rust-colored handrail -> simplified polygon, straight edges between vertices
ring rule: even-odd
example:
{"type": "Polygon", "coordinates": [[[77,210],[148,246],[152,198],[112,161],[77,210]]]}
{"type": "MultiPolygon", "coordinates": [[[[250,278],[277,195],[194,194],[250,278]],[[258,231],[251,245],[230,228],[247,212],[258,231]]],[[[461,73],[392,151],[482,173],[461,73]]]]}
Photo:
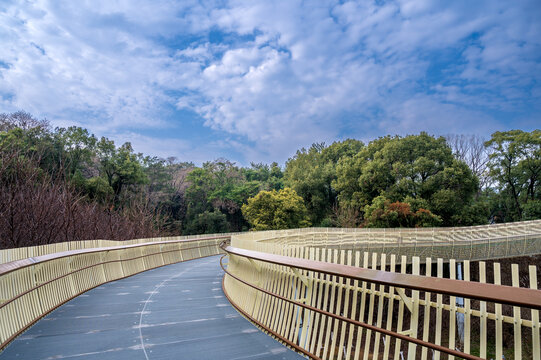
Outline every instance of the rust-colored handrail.
{"type": "Polygon", "coordinates": [[[342,277],[384,285],[437,293],[486,301],[541,310],[541,290],[531,289],[458,280],[428,277],[416,275],[396,273],[318,261],[265,253],[222,245],[222,249],[228,253],[265,262],[342,277]]]}
{"type": "MultiPolygon", "coordinates": [[[[355,320],[320,309],[288,298],[264,289],[248,282],[230,273],[224,266],[222,262],[223,256],[220,260],[220,264],[224,272],[236,280],[248,286],[261,292],[287,302],[332,318],[346,322],[350,324],[358,326],[405,341],[409,342],[451,355],[470,360],[483,360],[482,358],[456,350],[448,348],[428,342],[389,330],[355,320]]],[[[274,335],[287,344],[313,359],[320,359],[320,358],[308,352],[304,349],[267,327],[249,315],[236,304],[231,299],[227,294],[225,287],[223,287],[227,297],[234,307],[240,311],[252,321],[274,335]]]]}

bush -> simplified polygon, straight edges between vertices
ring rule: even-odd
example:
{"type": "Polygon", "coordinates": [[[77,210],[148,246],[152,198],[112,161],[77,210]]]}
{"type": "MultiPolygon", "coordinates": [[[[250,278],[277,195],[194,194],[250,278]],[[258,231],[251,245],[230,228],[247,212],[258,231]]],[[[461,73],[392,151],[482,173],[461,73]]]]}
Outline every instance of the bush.
{"type": "Polygon", "coordinates": [[[311,225],[307,210],[302,199],[295,191],[290,188],[285,188],[278,191],[274,190],[270,191],[261,191],[254,197],[248,199],[248,203],[242,206],[242,213],[251,225],[253,230],[263,230],[286,229],[302,227],[307,227],[311,225]]]}

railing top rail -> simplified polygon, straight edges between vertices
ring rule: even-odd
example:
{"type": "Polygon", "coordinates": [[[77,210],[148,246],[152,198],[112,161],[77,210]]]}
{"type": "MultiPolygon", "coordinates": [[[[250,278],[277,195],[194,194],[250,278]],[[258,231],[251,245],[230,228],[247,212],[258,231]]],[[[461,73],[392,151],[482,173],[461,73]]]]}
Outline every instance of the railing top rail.
{"type": "Polygon", "coordinates": [[[430,292],[435,292],[448,295],[518,306],[541,310],[541,290],[522,288],[500,285],[422,276],[389,272],[345,265],[284,256],[236,248],[222,244],[222,249],[231,254],[275,264],[337,276],[379,284],[430,292]]]}
{"type": "Polygon", "coordinates": [[[137,244],[95,248],[71,250],[50,254],[43,255],[9,262],[0,264],[0,276],[4,275],[10,272],[39,263],[65,257],[98,252],[141,247],[153,245],[160,245],[176,243],[188,243],[208,240],[229,239],[229,235],[221,236],[189,239],[171,240],[155,242],[149,242],[137,244]]]}

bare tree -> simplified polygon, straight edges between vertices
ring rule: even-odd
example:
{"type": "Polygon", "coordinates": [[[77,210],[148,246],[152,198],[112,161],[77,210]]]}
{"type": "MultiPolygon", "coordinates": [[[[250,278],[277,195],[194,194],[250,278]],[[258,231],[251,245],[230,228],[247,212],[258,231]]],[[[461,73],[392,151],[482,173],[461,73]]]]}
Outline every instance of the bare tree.
{"type": "Polygon", "coordinates": [[[14,113],[9,114],[3,113],[0,114],[0,131],[7,131],[11,130],[15,128],[21,128],[22,130],[37,129],[47,129],[49,126],[49,122],[46,120],[39,120],[35,119],[32,115],[23,111],[19,111],[14,113]]]}
{"type": "Polygon", "coordinates": [[[333,210],[331,220],[334,226],[348,228],[355,228],[360,226],[362,222],[362,218],[361,213],[358,209],[353,206],[346,206],[334,205],[332,210],[333,210]]]}
{"type": "Polygon", "coordinates": [[[472,171],[479,179],[479,192],[485,189],[490,185],[490,181],[488,165],[489,157],[491,150],[484,145],[485,141],[483,138],[477,135],[451,134],[446,136],[447,143],[452,149],[454,154],[458,159],[464,161],[469,166],[472,171]]]}
{"type": "Polygon", "coordinates": [[[35,154],[31,156],[22,154],[18,149],[2,148],[0,143],[0,248],[11,248],[77,240],[100,239],[122,240],[158,236],[158,230],[154,214],[146,202],[139,199],[123,209],[115,209],[111,206],[101,205],[89,202],[84,196],[80,194],[62,177],[54,178],[39,168],[39,156],[35,154]]]}

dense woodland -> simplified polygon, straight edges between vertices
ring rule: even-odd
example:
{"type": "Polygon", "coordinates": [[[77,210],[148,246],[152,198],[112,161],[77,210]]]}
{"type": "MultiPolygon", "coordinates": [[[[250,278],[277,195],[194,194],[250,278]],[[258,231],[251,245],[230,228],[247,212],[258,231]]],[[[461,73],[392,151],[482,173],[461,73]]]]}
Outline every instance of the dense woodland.
{"type": "Polygon", "coordinates": [[[466,135],[436,137],[426,134],[381,137],[368,143],[350,139],[328,145],[315,143],[308,149],[301,149],[282,166],[276,163],[240,167],[225,158],[207,162],[200,167],[171,158],[163,159],[136,153],[129,143],[118,145],[104,137],[98,138],[79,127],[51,128],[47,121],[38,120],[23,111],[10,114],[0,114],[0,249],[85,239],[126,239],[143,237],[293,228],[306,226],[339,227],[403,227],[460,226],[524,220],[541,218],[541,130],[526,132],[518,130],[493,133],[489,139],[466,135]]]}

